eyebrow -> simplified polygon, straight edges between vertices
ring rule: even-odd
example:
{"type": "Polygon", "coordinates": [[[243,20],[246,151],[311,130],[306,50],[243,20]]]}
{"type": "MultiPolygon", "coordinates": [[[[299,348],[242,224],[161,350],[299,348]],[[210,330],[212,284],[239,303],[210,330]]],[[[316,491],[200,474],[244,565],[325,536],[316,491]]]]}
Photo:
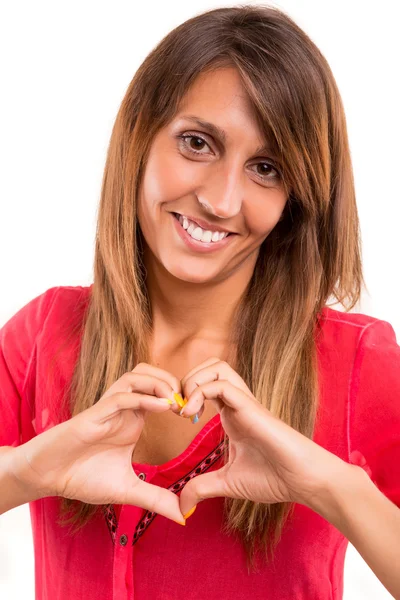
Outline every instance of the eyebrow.
{"type": "MultiPolygon", "coordinates": [[[[182,115],[181,118],[192,122],[200,127],[208,130],[213,135],[221,140],[226,145],[227,136],[225,131],[218,126],[212,123],[202,119],[194,115],[182,115]]],[[[262,154],[266,153],[273,156],[272,150],[268,144],[265,144],[256,149],[255,154],[262,154]]]]}

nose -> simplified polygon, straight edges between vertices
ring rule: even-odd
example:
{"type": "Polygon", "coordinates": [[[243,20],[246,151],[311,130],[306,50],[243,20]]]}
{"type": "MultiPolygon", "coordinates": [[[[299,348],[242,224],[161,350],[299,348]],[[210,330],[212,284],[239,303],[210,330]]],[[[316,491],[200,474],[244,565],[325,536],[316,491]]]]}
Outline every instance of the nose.
{"type": "Polygon", "coordinates": [[[229,164],[225,166],[219,165],[212,174],[208,173],[207,178],[207,182],[199,190],[197,194],[200,203],[204,205],[209,212],[216,216],[223,218],[232,218],[240,212],[242,206],[244,191],[244,186],[242,166],[229,164]]]}

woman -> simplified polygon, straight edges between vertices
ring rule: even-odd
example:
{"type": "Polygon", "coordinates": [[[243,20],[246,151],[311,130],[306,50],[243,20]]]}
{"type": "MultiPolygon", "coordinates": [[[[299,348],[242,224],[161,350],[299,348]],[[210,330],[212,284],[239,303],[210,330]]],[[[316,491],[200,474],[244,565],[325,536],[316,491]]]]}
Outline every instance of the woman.
{"type": "Polygon", "coordinates": [[[150,53],[133,78],[118,113],[109,148],[102,189],[96,241],[94,283],[89,287],[53,287],[21,309],[1,330],[2,367],[1,512],[30,501],[35,548],[36,598],[136,599],[215,598],[329,599],[342,597],[344,553],[349,539],[391,593],[400,597],[399,565],[400,547],[399,431],[400,351],[390,324],[371,317],[347,312],[358,303],[362,282],[358,221],[344,113],[332,73],[318,49],[290,18],[273,7],[241,7],[211,10],[179,25],[150,53]],[[331,297],[344,304],[344,314],[326,306],[331,297]]]}

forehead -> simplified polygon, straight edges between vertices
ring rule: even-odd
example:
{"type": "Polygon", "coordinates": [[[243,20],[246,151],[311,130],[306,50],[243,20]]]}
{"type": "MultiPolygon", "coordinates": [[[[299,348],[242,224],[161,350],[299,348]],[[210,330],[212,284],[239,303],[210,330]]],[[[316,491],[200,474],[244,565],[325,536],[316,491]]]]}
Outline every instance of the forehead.
{"type": "MultiPolygon", "coordinates": [[[[213,123],[222,130],[234,132],[236,130],[242,134],[244,129],[257,143],[262,142],[263,136],[260,130],[253,106],[237,70],[232,67],[228,67],[199,74],[180,102],[177,113],[173,120],[181,119],[186,115],[195,115],[205,121],[213,123]]],[[[224,134],[218,137],[224,138],[224,134]]]]}
{"type": "Polygon", "coordinates": [[[236,69],[232,68],[221,68],[217,70],[199,74],[182,99],[179,105],[178,114],[199,107],[215,113],[226,111],[235,112],[243,112],[251,116],[253,109],[246,90],[236,69]]]}

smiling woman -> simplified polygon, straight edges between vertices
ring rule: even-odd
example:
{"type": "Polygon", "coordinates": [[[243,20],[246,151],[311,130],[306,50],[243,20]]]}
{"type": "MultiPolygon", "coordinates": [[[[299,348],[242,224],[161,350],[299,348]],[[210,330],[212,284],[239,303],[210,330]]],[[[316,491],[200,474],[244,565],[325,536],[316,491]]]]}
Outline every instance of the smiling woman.
{"type": "MultiPolygon", "coordinates": [[[[278,222],[287,200],[287,192],[276,168],[267,162],[268,158],[259,155],[262,136],[240,77],[235,68],[219,68],[214,71],[199,75],[182,101],[182,105],[173,120],[156,134],[151,145],[138,201],[138,218],[145,241],[145,262],[147,271],[154,272],[156,262],[181,281],[209,282],[230,279],[229,285],[240,291],[244,289],[252,274],[260,245],[278,222]],[[188,112],[208,116],[208,120],[196,118],[198,125],[202,124],[204,131],[186,131],[189,124],[193,125],[194,116],[189,119],[183,113],[188,112]],[[171,214],[186,217],[186,221],[171,220],[171,214]],[[203,201],[211,208],[206,213],[203,201]],[[211,138],[210,129],[219,137],[211,138]],[[204,263],[205,253],[211,258],[204,263]],[[195,141],[197,149],[190,148],[195,141]]],[[[163,274],[158,273],[158,281],[163,274]]]]}
{"type": "Polygon", "coordinates": [[[98,217],[92,286],[51,288],[19,311],[1,330],[0,404],[5,425],[1,433],[0,488],[8,490],[0,499],[0,512],[31,500],[39,598],[59,598],[114,599],[181,598],[234,599],[323,600],[342,597],[346,540],[351,539],[387,587],[400,589],[396,565],[386,549],[400,539],[399,510],[400,408],[400,351],[390,324],[349,310],[358,302],[363,282],[359,228],[345,118],[339,93],[328,63],[308,36],[284,12],[266,6],[243,6],[211,10],[186,21],[169,33],[145,59],[129,86],[116,118],[106,160],[98,217]],[[331,297],[341,303],[346,314],[329,308],[331,297]],[[71,535],[62,528],[76,525],[71,535]]]}
{"type": "MultiPolygon", "coordinates": [[[[215,68],[199,74],[183,98],[173,119],[158,131],[153,138],[147,161],[138,202],[138,216],[140,227],[145,239],[145,262],[147,271],[154,272],[156,262],[180,281],[174,284],[180,286],[182,282],[210,283],[230,279],[226,285],[237,290],[237,297],[245,288],[253,273],[260,246],[280,219],[288,197],[288,192],[277,168],[266,153],[268,145],[259,126],[254,109],[237,68],[215,68]],[[213,234],[224,231],[232,234],[221,239],[211,241],[213,234]],[[171,213],[186,216],[186,223],[170,219],[171,213]],[[187,128],[195,123],[199,128],[196,132],[187,128]],[[204,253],[210,257],[205,263],[204,253]],[[204,210],[204,201],[209,208],[204,210]]],[[[164,276],[158,270],[157,281],[164,276]]]]}

